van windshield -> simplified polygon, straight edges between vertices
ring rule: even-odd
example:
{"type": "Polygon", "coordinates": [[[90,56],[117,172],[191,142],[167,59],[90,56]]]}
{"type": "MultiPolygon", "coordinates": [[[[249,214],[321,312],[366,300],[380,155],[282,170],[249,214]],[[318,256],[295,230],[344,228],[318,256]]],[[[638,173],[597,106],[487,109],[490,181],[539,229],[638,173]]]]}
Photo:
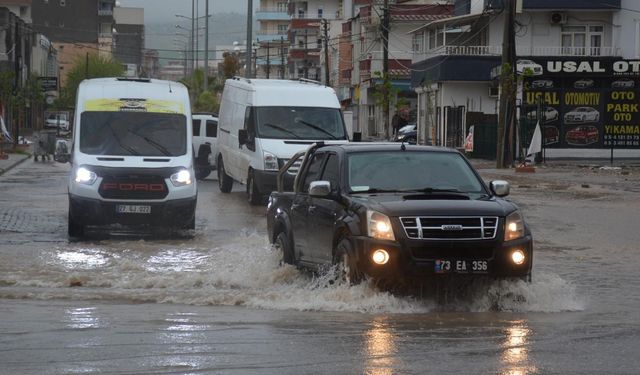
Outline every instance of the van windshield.
{"type": "Polygon", "coordinates": [[[257,130],[257,136],[261,138],[282,139],[302,139],[321,140],[346,139],[345,127],[340,110],[336,108],[302,107],[295,107],[276,106],[272,107],[255,107],[257,130]]]}
{"type": "Polygon", "coordinates": [[[177,114],[142,112],[88,112],[81,113],[80,130],[80,152],[92,155],[145,156],[177,156],[187,154],[187,124],[186,117],[181,114],[177,114]]]}

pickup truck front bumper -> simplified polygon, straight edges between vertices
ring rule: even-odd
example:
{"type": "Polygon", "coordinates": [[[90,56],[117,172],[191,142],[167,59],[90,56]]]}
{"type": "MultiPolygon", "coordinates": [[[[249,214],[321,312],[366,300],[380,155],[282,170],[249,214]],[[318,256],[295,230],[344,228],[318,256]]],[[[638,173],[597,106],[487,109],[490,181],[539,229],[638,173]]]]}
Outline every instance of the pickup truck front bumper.
{"type": "Polygon", "coordinates": [[[408,241],[404,243],[374,239],[369,237],[356,237],[352,239],[360,269],[366,274],[372,277],[386,279],[411,278],[424,278],[449,274],[485,275],[498,278],[513,277],[526,277],[531,274],[533,255],[532,237],[528,235],[520,239],[506,242],[496,241],[490,243],[479,241],[457,242],[453,244],[449,241],[425,241],[421,243],[416,241],[408,241]],[[372,261],[371,254],[378,249],[386,250],[389,254],[389,261],[383,265],[376,264],[372,261]],[[464,261],[467,266],[465,270],[459,270],[454,267],[450,270],[444,271],[436,267],[436,261],[448,261],[455,266],[459,261],[464,261]],[[516,250],[524,251],[525,259],[522,264],[515,264],[512,258],[512,253],[516,250]],[[474,261],[486,261],[487,269],[483,270],[473,271],[471,265],[474,261]]]}

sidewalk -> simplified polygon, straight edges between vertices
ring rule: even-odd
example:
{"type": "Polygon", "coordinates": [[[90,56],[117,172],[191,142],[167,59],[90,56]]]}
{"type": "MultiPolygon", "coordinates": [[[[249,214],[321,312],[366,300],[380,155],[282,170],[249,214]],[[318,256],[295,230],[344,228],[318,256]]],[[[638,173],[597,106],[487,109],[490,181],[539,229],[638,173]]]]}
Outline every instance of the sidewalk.
{"type": "Polygon", "coordinates": [[[30,158],[30,154],[14,153],[10,153],[8,149],[5,149],[5,152],[7,152],[8,158],[6,159],[0,159],[0,175],[1,175],[8,171],[17,165],[30,158]]]}

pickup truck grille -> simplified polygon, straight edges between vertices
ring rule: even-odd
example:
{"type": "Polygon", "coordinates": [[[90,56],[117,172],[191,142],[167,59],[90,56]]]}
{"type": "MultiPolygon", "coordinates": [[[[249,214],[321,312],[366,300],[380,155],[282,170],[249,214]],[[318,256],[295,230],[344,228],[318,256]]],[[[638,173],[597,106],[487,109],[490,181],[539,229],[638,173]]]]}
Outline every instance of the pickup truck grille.
{"type": "MultiPolygon", "coordinates": [[[[302,163],[302,158],[299,158],[299,159],[295,161],[293,165],[288,169],[287,173],[291,175],[297,175],[299,171],[300,167],[302,163]]],[[[291,159],[279,159],[279,168],[281,168],[291,159]]]]}
{"type": "Polygon", "coordinates": [[[408,238],[413,239],[444,240],[475,240],[492,239],[496,237],[498,222],[498,217],[401,217],[400,220],[408,238]]]}

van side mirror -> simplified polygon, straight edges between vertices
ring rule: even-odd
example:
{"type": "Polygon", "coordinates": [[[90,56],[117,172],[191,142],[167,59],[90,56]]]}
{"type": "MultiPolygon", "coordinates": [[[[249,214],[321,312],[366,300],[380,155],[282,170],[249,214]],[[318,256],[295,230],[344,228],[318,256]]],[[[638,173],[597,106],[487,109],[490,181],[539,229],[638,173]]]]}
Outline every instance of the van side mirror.
{"type": "Polygon", "coordinates": [[[240,129],[238,132],[238,136],[239,146],[242,146],[248,143],[248,133],[246,129],[240,129]]]}

